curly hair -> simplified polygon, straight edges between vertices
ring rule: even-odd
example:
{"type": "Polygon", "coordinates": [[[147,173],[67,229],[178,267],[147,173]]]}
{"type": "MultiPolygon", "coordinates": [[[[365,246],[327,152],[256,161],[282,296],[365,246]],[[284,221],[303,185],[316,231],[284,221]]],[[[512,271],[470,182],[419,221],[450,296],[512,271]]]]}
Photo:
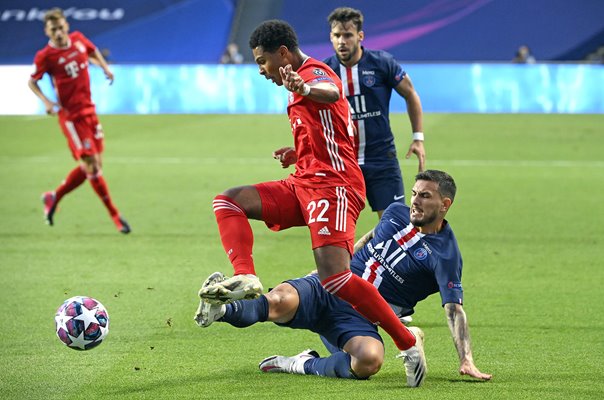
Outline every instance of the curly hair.
{"type": "Polygon", "coordinates": [[[250,36],[249,45],[252,50],[261,45],[266,52],[274,52],[282,45],[286,47],[291,51],[298,49],[298,40],[295,32],[291,26],[287,22],[280,20],[268,20],[259,25],[250,36]]]}
{"type": "Polygon", "coordinates": [[[339,7],[332,11],[328,17],[327,20],[331,28],[338,23],[345,24],[352,21],[356,27],[358,32],[362,31],[364,18],[362,13],[358,10],[353,8],[347,7],[339,7]]]}

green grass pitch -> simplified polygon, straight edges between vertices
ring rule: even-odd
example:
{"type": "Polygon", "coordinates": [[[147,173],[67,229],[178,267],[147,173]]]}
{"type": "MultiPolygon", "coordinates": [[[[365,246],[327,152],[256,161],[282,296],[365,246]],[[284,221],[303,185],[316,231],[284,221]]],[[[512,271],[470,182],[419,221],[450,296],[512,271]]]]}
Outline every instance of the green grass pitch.
{"type": "MultiPolygon", "coordinates": [[[[285,115],[256,116],[208,115],[101,116],[106,135],[104,173],[117,206],[132,225],[133,233],[126,237],[116,232],[102,205],[87,183],[63,200],[53,228],[43,225],[40,193],[54,188],[74,165],[54,117],[0,117],[0,397],[4,399],[402,399],[601,399],[604,392],[604,290],[604,115],[465,115],[429,114],[425,116],[427,167],[449,171],[458,183],[458,196],[447,218],[456,232],[464,259],[465,308],[469,318],[475,361],[480,370],[495,374],[491,382],[474,382],[457,374],[458,360],[437,294],[418,305],[414,322],[425,330],[429,376],[421,389],[406,389],[402,364],[391,340],[385,335],[387,357],[381,372],[366,382],[258,372],[257,363],[271,354],[293,355],[309,347],[326,353],[318,338],[309,332],[289,330],[267,323],[242,330],[218,323],[207,329],[198,328],[192,318],[198,304],[196,294],[202,280],[214,270],[232,271],[221,246],[211,206],[212,197],[228,187],[280,178],[287,174],[270,155],[275,148],[291,144],[290,129],[285,115]],[[68,350],[55,336],[53,315],[63,300],[76,294],[97,297],[108,309],[112,327],[105,343],[90,352],[68,350]]],[[[256,270],[268,289],[286,278],[299,276],[314,268],[306,229],[300,228],[275,234],[254,221],[256,270]]],[[[408,121],[405,115],[392,115],[401,159],[409,146],[408,121]]],[[[377,218],[366,209],[358,222],[357,237],[372,227],[377,218]]],[[[416,160],[401,160],[408,195],[412,184],[416,160]]]]}

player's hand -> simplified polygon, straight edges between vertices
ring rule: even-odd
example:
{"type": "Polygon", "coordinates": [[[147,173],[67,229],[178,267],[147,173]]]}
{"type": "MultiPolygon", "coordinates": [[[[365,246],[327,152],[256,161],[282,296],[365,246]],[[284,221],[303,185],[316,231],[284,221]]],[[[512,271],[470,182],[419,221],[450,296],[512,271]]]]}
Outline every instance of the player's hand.
{"type": "Polygon", "coordinates": [[[301,77],[296,72],[292,70],[291,64],[289,64],[284,67],[279,67],[279,72],[283,82],[284,87],[289,91],[301,94],[303,93],[305,83],[301,77]]]}
{"type": "Polygon", "coordinates": [[[482,373],[471,361],[467,360],[461,363],[459,371],[461,375],[467,375],[477,379],[485,380],[489,380],[492,378],[492,374],[482,373]]]}
{"type": "Polygon", "coordinates": [[[419,162],[418,172],[423,172],[425,169],[425,159],[426,159],[424,146],[423,141],[419,140],[414,140],[411,144],[405,158],[408,160],[411,154],[415,154],[418,158],[419,162]]]}
{"type": "Polygon", "coordinates": [[[282,168],[286,168],[293,164],[297,161],[297,156],[293,147],[283,147],[273,152],[273,158],[279,160],[281,164],[282,168]]]}
{"type": "Polygon", "coordinates": [[[49,101],[50,102],[45,102],[45,106],[46,112],[48,115],[56,115],[56,114],[60,107],[57,103],[49,101]]]}
{"type": "Polygon", "coordinates": [[[114,75],[110,69],[106,69],[105,71],[104,69],[104,73],[106,77],[109,81],[109,85],[113,85],[112,84],[114,80],[114,75]]]}

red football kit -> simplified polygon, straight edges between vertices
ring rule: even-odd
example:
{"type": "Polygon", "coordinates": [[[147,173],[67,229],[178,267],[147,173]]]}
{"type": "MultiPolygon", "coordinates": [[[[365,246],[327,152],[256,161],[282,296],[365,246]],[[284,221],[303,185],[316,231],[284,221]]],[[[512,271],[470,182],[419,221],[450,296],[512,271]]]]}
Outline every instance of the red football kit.
{"type": "Polygon", "coordinates": [[[83,155],[94,155],[103,151],[103,131],[96,115],[95,106],[91,99],[90,80],[88,69],[89,61],[89,55],[95,51],[96,47],[81,33],[76,31],[69,34],[69,43],[66,47],[58,48],[51,43],[37,53],[34,60],[35,70],[30,76],[36,80],[40,80],[46,72],[50,75],[61,107],[58,114],[60,125],[75,159],[79,159],[83,155]]]}
{"type": "MultiPolygon", "coordinates": [[[[326,246],[335,246],[346,248],[352,256],[356,221],[364,206],[365,188],[362,173],[357,163],[354,141],[354,136],[348,102],[343,93],[341,80],[328,66],[309,57],[296,72],[306,83],[327,82],[335,84],[340,92],[340,99],[333,103],[319,103],[293,92],[289,92],[288,114],[292,128],[297,159],[295,173],[284,180],[264,183],[255,185],[262,202],[262,219],[271,230],[280,230],[295,226],[309,226],[313,249],[326,246]]],[[[350,303],[353,307],[371,321],[379,324],[391,335],[399,349],[407,349],[415,344],[415,337],[400,322],[376,288],[366,281],[346,270],[323,279],[322,284],[327,291],[350,303]]],[[[233,199],[223,195],[219,195],[214,198],[213,207],[217,220],[222,243],[236,274],[255,274],[252,252],[253,234],[245,212],[233,199]]]]}
{"type": "Polygon", "coordinates": [[[256,185],[262,201],[263,219],[271,230],[280,230],[295,226],[308,226],[311,232],[312,248],[333,245],[346,248],[352,254],[353,250],[356,221],[364,206],[365,190],[363,176],[357,161],[354,146],[354,132],[347,101],[343,94],[341,80],[327,65],[309,57],[296,72],[306,83],[329,82],[337,86],[340,93],[340,99],[333,103],[319,103],[299,94],[290,92],[287,110],[292,129],[297,160],[295,165],[296,171],[285,180],[256,185]]]}

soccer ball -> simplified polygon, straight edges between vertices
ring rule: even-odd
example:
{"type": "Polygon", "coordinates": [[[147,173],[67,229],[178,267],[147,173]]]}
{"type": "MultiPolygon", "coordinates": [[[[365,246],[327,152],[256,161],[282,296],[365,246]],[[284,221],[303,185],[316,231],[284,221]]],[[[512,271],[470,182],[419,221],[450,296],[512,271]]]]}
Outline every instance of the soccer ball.
{"type": "Polygon", "coordinates": [[[104,306],[98,301],[92,298],[84,296],[76,296],[66,300],[58,309],[55,316],[56,334],[61,341],[70,348],[77,350],[89,350],[99,345],[104,340],[108,333],[109,327],[109,316],[104,306]]]}

